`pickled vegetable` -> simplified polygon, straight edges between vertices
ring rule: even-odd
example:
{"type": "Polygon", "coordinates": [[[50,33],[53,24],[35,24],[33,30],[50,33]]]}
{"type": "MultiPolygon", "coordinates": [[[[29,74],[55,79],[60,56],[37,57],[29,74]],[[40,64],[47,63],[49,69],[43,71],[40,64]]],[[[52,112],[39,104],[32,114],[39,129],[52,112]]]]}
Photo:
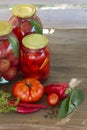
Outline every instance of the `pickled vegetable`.
{"type": "Polygon", "coordinates": [[[21,47],[20,60],[21,64],[22,74],[24,78],[29,77],[35,78],[36,79],[40,81],[44,81],[44,80],[48,79],[50,71],[50,51],[47,45],[48,40],[47,39],[46,37],[40,34],[33,34],[26,36],[23,40],[23,45],[21,47]]]}

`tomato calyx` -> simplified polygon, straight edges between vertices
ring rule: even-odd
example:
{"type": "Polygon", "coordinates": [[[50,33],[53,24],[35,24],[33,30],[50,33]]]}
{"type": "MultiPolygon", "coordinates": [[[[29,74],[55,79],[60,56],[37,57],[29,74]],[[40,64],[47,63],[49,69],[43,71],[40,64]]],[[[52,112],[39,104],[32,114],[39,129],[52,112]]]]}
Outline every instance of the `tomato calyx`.
{"type": "Polygon", "coordinates": [[[26,86],[31,87],[32,86],[30,82],[26,82],[26,84],[25,82],[26,86]]]}

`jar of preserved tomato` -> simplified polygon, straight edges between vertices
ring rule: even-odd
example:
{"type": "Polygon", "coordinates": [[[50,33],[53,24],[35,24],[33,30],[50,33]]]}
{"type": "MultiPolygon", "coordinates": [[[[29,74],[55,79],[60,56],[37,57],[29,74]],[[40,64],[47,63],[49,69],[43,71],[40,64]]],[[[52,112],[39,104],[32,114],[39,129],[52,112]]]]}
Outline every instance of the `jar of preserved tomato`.
{"type": "Polygon", "coordinates": [[[13,26],[13,31],[17,36],[19,40],[21,46],[22,39],[24,36],[34,33],[42,34],[43,29],[42,24],[40,19],[36,14],[36,10],[35,6],[28,4],[19,4],[15,6],[14,6],[12,10],[12,15],[9,19],[9,23],[13,26]]]}
{"type": "Polygon", "coordinates": [[[16,37],[12,32],[12,27],[8,22],[4,21],[0,21],[0,83],[6,83],[13,80],[17,76],[19,68],[19,45],[18,41],[16,37]]]}
{"type": "Polygon", "coordinates": [[[24,78],[29,77],[35,78],[36,79],[40,81],[46,81],[44,80],[48,79],[50,71],[50,51],[47,45],[48,44],[48,40],[46,36],[39,34],[30,34],[32,35],[28,35],[24,37],[22,41],[22,45],[20,51],[20,60],[21,64],[22,74],[24,78]]]}

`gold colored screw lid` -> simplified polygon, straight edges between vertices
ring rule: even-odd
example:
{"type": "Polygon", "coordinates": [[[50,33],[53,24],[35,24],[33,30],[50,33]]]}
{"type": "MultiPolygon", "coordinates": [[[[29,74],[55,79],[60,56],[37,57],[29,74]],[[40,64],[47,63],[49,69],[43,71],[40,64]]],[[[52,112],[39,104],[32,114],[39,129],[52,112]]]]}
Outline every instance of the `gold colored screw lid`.
{"type": "Polygon", "coordinates": [[[8,22],[4,21],[0,21],[0,36],[3,36],[9,34],[12,30],[12,24],[11,26],[8,22]]]}
{"type": "Polygon", "coordinates": [[[19,4],[15,6],[14,6],[12,10],[12,14],[18,17],[25,18],[31,17],[32,16],[36,13],[36,9],[35,6],[28,4],[19,4]]]}
{"type": "Polygon", "coordinates": [[[22,43],[24,46],[30,49],[40,49],[44,47],[48,44],[48,40],[46,36],[39,34],[30,34],[32,35],[28,35],[23,38],[22,43]]]}

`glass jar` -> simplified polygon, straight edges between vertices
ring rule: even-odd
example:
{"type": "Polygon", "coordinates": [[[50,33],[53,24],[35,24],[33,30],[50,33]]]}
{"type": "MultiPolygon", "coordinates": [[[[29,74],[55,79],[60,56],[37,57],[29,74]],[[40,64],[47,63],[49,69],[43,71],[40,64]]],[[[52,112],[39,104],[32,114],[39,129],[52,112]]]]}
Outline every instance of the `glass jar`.
{"type": "Polygon", "coordinates": [[[0,21],[0,83],[6,83],[13,80],[17,76],[19,68],[19,45],[18,41],[16,37],[12,32],[12,27],[9,23],[4,21],[0,21]]]}
{"type": "Polygon", "coordinates": [[[40,19],[36,14],[36,10],[35,6],[28,4],[19,4],[15,6],[14,6],[12,10],[12,15],[9,19],[9,23],[13,26],[13,31],[17,36],[19,40],[21,46],[21,44],[22,40],[24,36],[34,33],[42,34],[43,29],[42,24],[40,19]]]}
{"type": "Polygon", "coordinates": [[[48,44],[48,40],[44,35],[38,34],[30,34],[32,35],[28,35],[24,37],[22,41],[22,45],[20,51],[20,60],[22,72],[22,74],[24,78],[29,77],[35,78],[36,79],[40,81],[46,81],[44,80],[48,79],[50,71],[50,51],[47,45],[48,44]]]}

